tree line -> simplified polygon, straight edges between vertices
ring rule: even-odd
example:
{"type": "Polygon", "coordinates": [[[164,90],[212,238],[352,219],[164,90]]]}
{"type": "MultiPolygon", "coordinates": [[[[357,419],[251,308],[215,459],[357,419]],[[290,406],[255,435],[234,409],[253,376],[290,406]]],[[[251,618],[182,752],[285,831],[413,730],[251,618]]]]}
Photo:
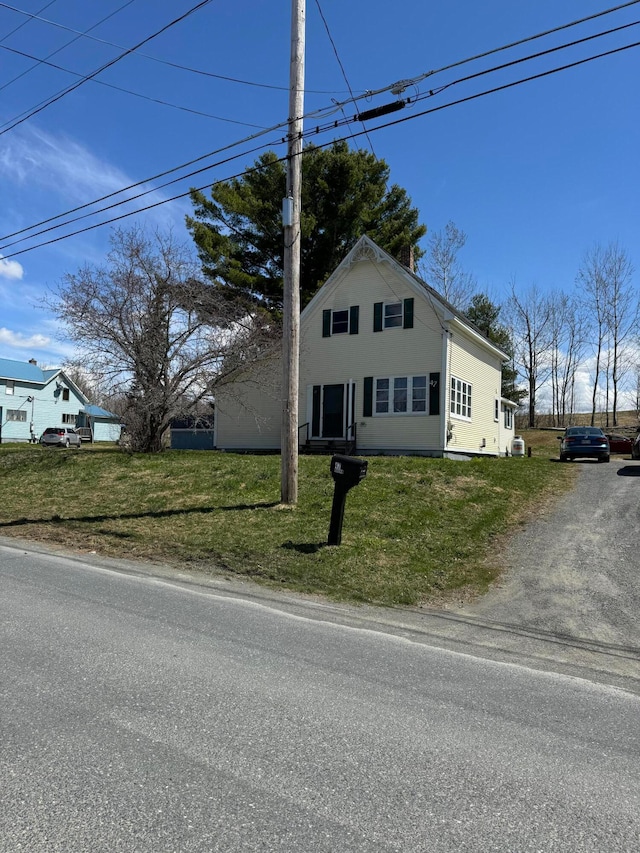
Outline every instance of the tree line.
{"type": "MultiPolygon", "coordinates": [[[[193,214],[185,219],[192,244],[185,244],[171,234],[148,234],[141,228],[114,231],[110,251],[103,265],[87,265],[66,276],[47,302],[77,348],[78,360],[67,367],[92,399],[120,415],[127,425],[133,451],[160,451],[173,418],[210,416],[218,389],[279,342],[282,305],[283,259],[281,207],[286,185],[284,165],[273,152],[264,153],[242,177],[214,184],[209,195],[193,190],[193,214]]],[[[630,368],[628,352],[638,314],[631,283],[632,269],[625,251],[616,244],[592,249],[585,256],[578,275],[581,298],[543,295],[533,286],[523,292],[512,283],[509,298],[501,305],[479,290],[475,277],[463,268],[459,256],[468,238],[453,222],[428,237],[426,250],[419,244],[428,232],[405,189],[391,183],[389,166],[366,151],[350,149],[346,142],[337,142],[328,149],[308,145],[302,154],[301,305],[307,303],[363,233],[396,258],[405,247],[413,247],[417,273],[509,356],[503,375],[502,395],[519,403],[527,399],[530,423],[535,422],[538,391],[550,382],[554,417],[561,423],[574,411],[576,373],[591,345],[594,351],[593,416],[601,392],[611,401],[614,425],[621,391],[630,368]]]]}

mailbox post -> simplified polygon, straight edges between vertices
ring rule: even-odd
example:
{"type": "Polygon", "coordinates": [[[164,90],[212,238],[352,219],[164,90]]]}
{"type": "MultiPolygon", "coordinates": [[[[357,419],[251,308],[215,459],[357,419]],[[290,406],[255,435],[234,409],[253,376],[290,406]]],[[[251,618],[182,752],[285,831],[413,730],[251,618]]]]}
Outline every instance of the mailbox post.
{"type": "Polygon", "coordinates": [[[328,539],[328,545],[341,545],[342,530],[346,497],[349,490],[360,483],[366,477],[368,462],[358,458],[337,454],[331,458],[331,473],[335,483],[330,525],[328,539]]]}

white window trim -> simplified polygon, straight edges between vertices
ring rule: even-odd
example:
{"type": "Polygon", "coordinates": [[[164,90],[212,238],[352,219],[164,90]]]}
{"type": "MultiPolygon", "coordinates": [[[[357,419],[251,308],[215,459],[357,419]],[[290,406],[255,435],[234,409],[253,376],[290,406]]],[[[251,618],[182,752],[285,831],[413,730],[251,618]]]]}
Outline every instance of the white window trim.
{"type": "Polygon", "coordinates": [[[504,418],[504,428],[507,430],[513,430],[514,426],[514,411],[512,407],[503,404],[504,418]]]}
{"type": "MultiPolygon", "coordinates": [[[[499,398],[495,398],[494,403],[494,422],[499,423],[500,419],[501,403],[499,398]]],[[[504,409],[503,405],[502,407],[503,411],[504,409]]]]}
{"type": "Polygon", "coordinates": [[[449,413],[451,418],[467,422],[471,422],[472,418],[473,388],[472,384],[455,376],[452,375],[450,380],[449,397],[449,413]],[[457,398],[458,391],[461,395],[465,392],[463,386],[466,386],[467,392],[468,404],[464,407],[470,411],[468,415],[461,412],[456,412],[455,408],[457,404],[453,396],[454,388],[452,383],[456,383],[455,388],[455,393],[457,398]]]}
{"type": "Polygon", "coordinates": [[[346,308],[339,308],[331,309],[331,315],[330,336],[334,336],[338,335],[349,334],[351,330],[351,315],[350,308],[348,307],[346,308]],[[340,332],[335,332],[333,328],[334,324],[334,315],[337,313],[342,313],[346,311],[347,317],[347,330],[340,332]]]}
{"type": "MultiPolygon", "coordinates": [[[[404,300],[395,299],[383,302],[382,315],[382,330],[389,330],[404,327],[404,300]],[[400,305],[400,323],[393,325],[387,325],[386,308],[391,305],[400,305]]],[[[384,379],[388,377],[380,377],[384,379]]]]}
{"type": "Polygon", "coordinates": [[[7,409],[7,416],[6,418],[7,422],[16,423],[26,423],[27,418],[27,414],[25,410],[21,409],[7,409]],[[19,417],[15,417],[16,414],[21,416],[19,417]]]}
{"type": "Polygon", "coordinates": [[[411,376],[386,376],[374,377],[373,384],[372,416],[382,418],[412,417],[428,415],[429,399],[429,382],[428,373],[411,376]],[[407,379],[407,411],[401,412],[397,412],[393,411],[393,401],[394,383],[396,379],[407,379]],[[424,391],[425,393],[425,410],[413,411],[413,382],[415,378],[425,378],[425,384],[424,391]],[[379,380],[387,380],[389,383],[389,394],[388,405],[390,410],[386,412],[376,412],[377,396],[377,385],[379,380]]]}
{"type": "Polygon", "coordinates": [[[6,396],[7,395],[15,395],[15,381],[13,380],[6,380],[5,389],[6,396]]]}

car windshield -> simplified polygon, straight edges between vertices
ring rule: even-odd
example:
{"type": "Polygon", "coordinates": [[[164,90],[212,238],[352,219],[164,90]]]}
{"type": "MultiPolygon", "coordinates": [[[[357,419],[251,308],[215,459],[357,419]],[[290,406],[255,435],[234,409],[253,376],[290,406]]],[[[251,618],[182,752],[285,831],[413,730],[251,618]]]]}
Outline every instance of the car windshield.
{"type": "Polygon", "coordinates": [[[595,436],[600,436],[604,435],[602,430],[600,428],[592,427],[575,427],[566,429],[566,436],[586,435],[595,436]]]}

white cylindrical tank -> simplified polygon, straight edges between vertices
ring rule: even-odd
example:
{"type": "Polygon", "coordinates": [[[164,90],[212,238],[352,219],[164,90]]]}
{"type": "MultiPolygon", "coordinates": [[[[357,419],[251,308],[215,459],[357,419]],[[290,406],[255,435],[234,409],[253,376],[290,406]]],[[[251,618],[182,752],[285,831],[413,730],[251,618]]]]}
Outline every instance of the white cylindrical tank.
{"type": "Polygon", "coordinates": [[[525,442],[521,436],[515,436],[512,441],[512,455],[515,457],[525,457],[525,442]]]}

